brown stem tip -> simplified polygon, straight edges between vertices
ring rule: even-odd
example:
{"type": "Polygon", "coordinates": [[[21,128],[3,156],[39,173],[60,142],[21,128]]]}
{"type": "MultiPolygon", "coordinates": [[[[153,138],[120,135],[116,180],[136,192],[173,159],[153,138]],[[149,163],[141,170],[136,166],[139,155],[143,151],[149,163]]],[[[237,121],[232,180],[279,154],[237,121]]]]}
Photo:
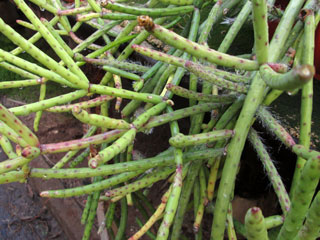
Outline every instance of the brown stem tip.
{"type": "Polygon", "coordinates": [[[253,214],[257,214],[260,210],[261,209],[257,207],[253,207],[252,209],[251,207],[251,213],[253,214]]]}
{"type": "Polygon", "coordinates": [[[300,76],[301,80],[306,81],[310,80],[314,75],[315,74],[315,70],[314,66],[306,64],[306,65],[297,66],[296,69],[298,75],[300,76]]]}
{"type": "Polygon", "coordinates": [[[147,16],[140,16],[137,18],[139,26],[143,26],[147,31],[152,31],[155,25],[151,17],[147,16]]]}

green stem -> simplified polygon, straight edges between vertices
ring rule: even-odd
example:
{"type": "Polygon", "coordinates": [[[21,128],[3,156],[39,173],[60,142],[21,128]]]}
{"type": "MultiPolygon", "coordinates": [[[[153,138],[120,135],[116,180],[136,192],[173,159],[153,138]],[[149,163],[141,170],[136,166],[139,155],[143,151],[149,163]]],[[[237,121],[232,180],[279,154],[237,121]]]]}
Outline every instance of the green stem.
{"type": "Polygon", "coordinates": [[[306,220],[295,239],[295,240],[310,239],[316,239],[319,237],[320,227],[320,214],[319,216],[320,208],[320,193],[317,193],[317,194],[311,205],[306,217],[306,220]]]}
{"type": "Polygon", "coordinates": [[[91,144],[98,144],[111,142],[123,135],[125,131],[123,130],[118,129],[110,131],[104,133],[92,136],[87,135],[80,139],[63,142],[48,144],[40,144],[41,152],[44,154],[49,153],[53,153],[69,151],[85,148],[89,146],[91,144]]]}
{"type": "Polygon", "coordinates": [[[122,240],[125,235],[126,228],[127,224],[128,216],[128,207],[127,203],[126,198],[122,198],[121,201],[121,213],[120,224],[117,233],[115,237],[115,240],[122,240]]]}
{"type": "Polygon", "coordinates": [[[175,33],[164,28],[159,25],[154,24],[149,27],[144,23],[140,24],[146,27],[147,30],[151,32],[154,36],[168,44],[176,48],[184,51],[198,58],[202,58],[206,61],[219,65],[227,67],[232,67],[237,69],[252,70],[258,70],[258,63],[254,61],[243,59],[219,52],[188,40],[175,33]]]}
{"type": "Polygon", "coordinates": [[[223,102],[224,104],[231,103],[238,98],[237,97],[236,95],[218,95],[206,94],[200,93],[186,89],[182,87],[173,85],[170,83],[166,85],[166,88],[176,95],[178,95],[178,96],[190,99],[194,99],[198,101],[209,102],[223,102]]]}
{"type": "Polygon", "coordinates": [[[194,11],[194,7],[192,6],[175,7],[169,8],[147,8],[135,7],[127,5],[112,3],[109,1],[105,1],[102,5],[104,8],[115,11],[139,16],[142,15],[147,15],[153,17],[157,17],[170,16],[184,14],[194,11]]]}
{"type": "Polygon", "coordinates": [[[260,74],[262,78],[266,83],[269,87],[280,90],[293,90],[297,88],[299,88],[308,83],[312,78],[315,72],[314,66],[310,65],[303,65],[294,67],[293,69],[288,72],[283,74],[277,73],[267,64],[265,64],[260,67],[260,74]]]}
{"type": "Polygon", "coordinates": [[[253,19],[254,35],[256,56],[259,64],[267,63],[268,59],[268,25],[267,20],[268,22],[267,4],[266,0],[252,0],[253,19]]]}
{"type": "Polygon", "coordinates": [[[0,120],[4,122],[8,127],[12,129],[26,141],[29,145],[34,146],[39,146],[40,144],[38,139],[34,133],[24,124],[23,125],[22,121],[17,118],[14,114],[1,104],[0,105],[0,120]]]}
{"type": "Polygon", "coordinates": [[[290,209],[290,200],[287,192],[279,174],[276,169],[268,153],[259,137],[257,133],[254,129],[251,128],[251,129],[248,136],[251,143],[257,152],[259,157],[262,162],[265,169],[268,175],[268,177],[273,186],[275,192],[277,196],[283,213],[286,214],[290,209]]]}
{"type": "Polygon", "coordinates": [[[122,173],[118,175],[113,176],[110,178],[101,181],[97,183],[93,183],[88,185],[83,186],[74,188],[58,190],[54,190],[42,191],[40,194],[41,197],[62,198],[77,196],[88,194],[114,186],[118,184],[129,180],[135,177],[144,172],[144,169],[143,171],[139,170],[140,171],[122,173]]]}
{"type": "Polygon", "coordinates": [[[253,207],[248,210],[246,215],[245,218],[245,222],[246,236],[248,240],[268,240],[268,235],[267,230],[265,225],[265,221],[261,210],[257,207],[253,207]]]}
{"type": "Polygon", "coordinates": [[[96,114],[90,114],[86,111],[77,106],[75,106],[72,110],[72,114],[80,121],[82,122],[90,125],[112,129],[128,129],[130,128],[130,124],[123,120],[111,118],[103,116],[96,114]]]}
{"type": "Polygon", "coordinates": [[[51,107],[62,104],[65,104],[72,101],[80,98],[86,95],[88,91],[84,90],[79,90],[69,93],[65,94],[55,97],[37,102],[28,104],[21,106],[10,108],[10,112],[18,116],[21,115],[27,115],[33,112],[38,112],[36,111],[44,110],[51,107]]]}
{"type": "Polygon", "coordinates": [[[231,130],[217,130],[213,131],[199,134],[189,135],[185,135],[181,133],[180,133],[175,136],[170,138],[169,141],[170,145],[176,147],[182,148],[184,147],[197,145],[204,144],[223,139],[227,139],[233,136],[235,131],[231,130]]]}
{"type": "MultiPolygon", "coordinates": [[[[313,80],[311,75],[309,81],[309,82],[302,87],[301,102],[300,117],[300,134],[299,143],[307,148],[311,147],[310,146],[312,117],[313,95],[313,80]]],[[[315,36],[315,21],[313,11],[307,16],[305,20],[304,37],[304,45],[303,64],[309,64],[313,65],[314,59],[314,48],[315,44],[314,40],[315,36]]],[[[295,190],[301,171],[305,163],[305,159],[298,157],[292,183],[290,191],[292,195],[295,190]]]]}
{"type": "Polygon", "coordinates": [[[319,157],[317,156],[309,159],[302,170],[300,177],[294,192],[293,191],[291,202],[291,207],[290,211],[286,215],[284,223],[276,240],[290,239],[294,239],[302,225],[306,215],[314,194],[319,181],[320,175],[320,166],[319,157]]]}

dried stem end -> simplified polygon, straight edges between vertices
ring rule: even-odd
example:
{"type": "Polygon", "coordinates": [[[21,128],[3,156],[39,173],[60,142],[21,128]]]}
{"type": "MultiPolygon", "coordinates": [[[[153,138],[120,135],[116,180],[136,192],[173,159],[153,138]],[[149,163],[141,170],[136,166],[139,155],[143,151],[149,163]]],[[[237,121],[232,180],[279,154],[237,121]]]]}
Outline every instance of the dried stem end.
{"type": "Polygon", "coordinates": [[[151,17],[147,16],[140,16],[137,18],[139,26],[143,26],[147,31],[152,31],[154,27],[155,26],[153,21],[151,17]]]}
{"type": "Polygon", "coordinates": [[[295,68],[297,69],[295,69],[297,73],[300,77],[301,80],[306,82],[310,80],[314,75],[315,74],[315,70],[314,66],[310,65],[306,65],[308,64],[304,65],[302,65],[295,68]]]}

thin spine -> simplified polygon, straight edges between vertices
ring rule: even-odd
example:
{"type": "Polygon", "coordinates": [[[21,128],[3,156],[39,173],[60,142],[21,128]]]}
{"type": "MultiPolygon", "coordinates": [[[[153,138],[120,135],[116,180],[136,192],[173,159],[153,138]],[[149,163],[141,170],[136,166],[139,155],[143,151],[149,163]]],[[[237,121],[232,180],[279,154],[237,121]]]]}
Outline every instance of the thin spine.
{"type": "Polygon", "coordinates": [[[26,141],[12,129],[7,125],[0,120],[0,134],[1,134],[11,140],[12,142],[16,143],[22,147],[25,147],[29,145],[30,144],[26,141]]]}
{"type": "MultiPolygon", "coordinates": [[[[97,191],[92,194],[92,198],[90,202],[90,206],[88,216],[86,220],[85,228],[84,231],[83,235],[82,240],[89,240],[90,238],[90,236],[94,222],[96,214],[96,210],[97,210],[100,193],[100,191],[97,191]]],[[[101,181],[104,178],[98,177],[96,177],[93,181],[94,183],[97,182],[101,181]]]]}
{"type": "Polygon", "coordinates": [[[206,94],[200,93],[186,89],[182,87],[173,85],[170,83],[166,85],[166,88],[172,92],[176,95],[180,96],[185,98],[192,99],[199,101],[210,102],[217,102],[230,103],[234,101],[237,97],[236,95],[218,95],[206,94]]]}
{"type": "Polygon", "coordinates": [[[257,70],[258,66],[257,62],[249,60],[239,58],[223,53],[221,53],[201,45],[188,40],[175,33],[160,26],[160,25],[155,24],[150,28],[146,30],[150,31],[157,38],[174,47],[182,50],[198,58],[202,58],[206,61],[219,65],[229,67],[233,67],[237,69],[249,70],[257,70]]]}
{"type": "Polygon", "coordinates": [[[204,169],[204,165],[201,166],[199,174],[200,190],[200,199],[198,207],[197,205],[197,210],[195,220],[193,224],[193,230],[196,234],[199,231],[202,221],[204,213],[204,209],[206,204],[208,200],[206,194],[206,189],[207,189],[205,176],[204,169]]]}
{"type": "Polygon", "coordinates": [[[129,238],[129,240],[137,240],[141,238],[155,223],[160,217],[162,214],[164,210],[168,200],[170,194],[172,189],[171,185],[169,188],[163,196],[162,196],[160,205],[158,206],[156,210],[146,223],[141,227],[139,231],[129,238]]]}
{"type": "MultiPolygon", "coordinates": [[[[311,135],[312,112],[313,98],[313,76],[310,76],[309,82],[302,87],[301,99],[300,120],[300,126],[299,143],[307,148],[310,148],[311,135]]],[[[304,46],[303,63],[313,65],[314,61],[314,54],[315,41],[314,43],[315,35],[315,21],[313,9],[309,11],[311,12],[306,16],[305,20],[304,31],[304,46]]],[[[292,195],[295,190],[301,171],[306,161],[302,158],[298,157],[290,191],[292,195]]]]}
{"type": "Polygon", "coordinates": [[[26,16],[33,24],[36,28],[41,34],[42,36],[52,48],[55,52],[62,60],[65,63],[72,73],[68,72],[67,76],[68,76],[70,81],[76,85],[82,88],[88,88],[88,80],[87,78],[77,65],[75,64],[73,60],[60,45],[59,43],[52,35],[28,6],[23,0],[14,0],[17,5],[23,12],[26,16]]]}
{"type": "Polygon", "coordinates": [[[272,132],[284,143],[287,147],[291,149],[296,143],[292,137],[286,130],[272,115],[265,107],[260,107],[258,110],[257,114],[258,116],[262,121],[270,130],[272,132]]]}
{"type": "Polygon", "coordinates": [[[9,110],[6,108],[1,104],[0,105],[0,120],[2,121],[12,129],[26,141],[29,145],[34,146],[39,146],[39,141],[36,135],[25,125],[9,110]]]}
{"type": "Polygon", "coordinates": [[[85,109],[99,106],[105,102],[112,100],[115,97],[111,96],[103,95],[90,100],[73,104],[64,105],[60,106],[56,106],[46,109],[46,111],[51,112],[66,112],[73,111],[71,110],[75,107],[78,107],[82,109],[85,109]]]}
{"type": "Polygon", "coordinates": [[[268,234],[265,225],[264,216],[263,218],[262,211],[257,207],[253,207],[248,210],[245,217],[245,221],[246,237],[250,240],[268,240],[268,234]]]}
{"type": "MultiPolygon", "coordinates": [[[[35,132],[37,132],[38,131],[41,118],[43,111],[38,111],[35,116],[34,121],[33,127],[35,132]]],[[[44,100],[46,95],[46,84],[44,81],[42,84],[41,82],[40,88],[40,92],[39,101],[44,100]]]]}
{"type": "MultiPolygon", "coordinates": [[[[58,179],[85,178],[90,177],[111,175],[121,173],[128,171],[132,171],[145,170],[155,167],[163,167],[170,166],[174,165],[174,157],[171,153],[166,155],[129,162],[110,164],[105,166],[101,166],[95,169],[87,168],[65,169],[53,169],[33,168],[30,173],[30,177],[35,178],[42,178],[49,179],[53,178],[58,179]]],[[[216,149],[204,150],[192,152],[188,152],[183,154],[184,163],[186,163],[195,160],[202,160],[211,157],[217,156],[222,156],[224,153],[224,149],[216,149]]]]}
{"type": "Polygon", "coordinates": [[[96,191],[105,189],[116,185],[120,183],[124,182],[141,174],[144,171],[137,171],[133,172],[128,172],[122,173],[101,181],[102,182],[94,183],[85,186],[67,189],[42,191],[40,194],[41,197],[59,198],[63,198],[88,194],[90,194],[96,191]]]}
{"type": "Polygon", "coordinates": [[[7,156],[10,159],[16,158],[17,156],[13,149],[11,144],[8,138],[4,135],[0,134],[0,145],[3,151],[7,156]]]}
{"type": "Polygon", "coordinates": [[[291,202],[291,207],[285,218],[284,222],[280,230],[277,240],[289,239],[293,239],[297,234],[302,225],[313,197],[320,178],[320,156],[318,155],[307,160],[307,161],[302,171],[296,188],[292,195],[291,202]]]}
{"type": "Polygon", "coordinates": [[[291,205],[288,193],[287,192],[279,174],[276,169],[268,153],[259,137],[257,133],[254,129],[251,128],[251,129],[248,136],[250,142],[257,152],[260,159],[261,160],[266,171],[269,179],[273,186],[273,188],[277,196],[283,213],[286,214],[290,209],[290,205],[291,205]]]}
{"type": "Polygon", "coordinates": [[[311,205],[308,211],[304,225],[303,225],[295,239],[295,240],[310,239],[315,239],[319,237],[320,227],[320,215],[319,217],[320,209],[320,193],[318,192],[311,205]]]}
{"type": "Polygon", "coordinates": [[[189,135],[185,135],[181,133],[175,136],[170,138],[169,141],[170,145],[172,146],[181,148],[184,147],[197,145],[204,144],[220,140],[225,139],[231,138],[234,134],[234,130],[230,130],[226,129],[228,130],[215,130],[210,132],[197,134],[189,135]]]}
{"type": "Polygon", "coordinates": [[[108,1],[101,5],[107,9],[119,12],[136,15],[139,16],[143,15],[147,15],[153,17],[157,17],[172,16],[181,14],[185,14],[193,11],[195,7],[191,6],[176,7],[168,8],[151,8],[153,9],[147,8],[135,7],[127,5],[120,4],[114,3],[114,4],[109,1],[108,1]]]}
{"type": "Polygon", "coordinates": [[[80,98],[86,95],[88,91],[84,90],[78,90],[73,92],[65,94],[59,96],[33,103],[11,108],[9,109],[13,114],[18,116],[21,115],[27,115],[33,112],[38,112],[36,111],[44,110],[51,107],[62,104],[65,104],[69,102],[80,98]]]}
{"type": "Polygon", "coordinates": [[[116,119],[96,114],[90,114],[86,111],[77,106],[75,106],[72,110],[72,114],[80,121],[87,124],[100,127],[104,127],[110,129],[128,129],[130,128],[130,124],[123,120],[116,119]]]}
{"type": "Polygon", "coordinates": [[[266,83],[269,87],[279,90],[293,90],[301,87],[308,83],[312,78],[315,72],[314,66],[305,64],[305,65],[296,66],[288,72],[284,74],[280,74],[273,71],[271,67],[266,64],[265,64],[260,67],[260,74],[262,78],[266,83]]]}

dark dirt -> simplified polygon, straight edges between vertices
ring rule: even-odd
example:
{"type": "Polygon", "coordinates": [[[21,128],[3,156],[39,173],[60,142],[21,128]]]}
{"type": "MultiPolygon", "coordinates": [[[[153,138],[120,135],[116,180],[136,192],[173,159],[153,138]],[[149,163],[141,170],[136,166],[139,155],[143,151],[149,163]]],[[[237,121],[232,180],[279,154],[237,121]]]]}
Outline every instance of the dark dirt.
{"type": "MultiPolygon", "coordinates": [[[[40,239],[52,239],[63,240],[67,238],[62,229],[57,221],[52,215],[44,202],[41,202],[40,197],[33,190],[29,183],[9,183],[11,184],[0,185],[0,239],[6,239],[10,240],[13,239],[17,240],[40,239]]],[[[0,161],[7,159],[0,148],[0,161]]]]}

